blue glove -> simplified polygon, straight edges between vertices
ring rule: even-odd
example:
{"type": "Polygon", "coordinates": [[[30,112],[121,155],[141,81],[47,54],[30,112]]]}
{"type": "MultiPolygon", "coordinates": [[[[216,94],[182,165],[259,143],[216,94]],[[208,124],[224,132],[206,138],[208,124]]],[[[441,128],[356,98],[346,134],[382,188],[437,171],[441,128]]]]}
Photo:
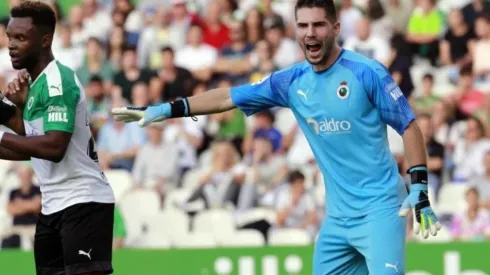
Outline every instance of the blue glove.
{"type": "Polygon", "coordinates": [[[118,121],[131,122],[138,121],[138,125],[141,127],[145,127],[152,123],[162,121],[167,119],[171,117],[171,108],[170,103],[163,103],[163,104],[144,107],[130,107],[128,106],[120,108],[116,108],[112,109],[112,114],[114,115],[114,119],[118,121]]]}
{"type": "Polygon", "coordinates": [[[401,216],[406,216],[412,208],[414,212],[414,233],[417,234],[422,230],[422,236],[426,239],[429,235],[429,231],[434,236],[436,236],[438,232],[442,227],[438,219],[431,206],[428,196],[428,190],[427,181],[422,180],[419,182],[412,182],[409,192],[409,194],[403,203],[400,209],[399,214],[401,216]]]}

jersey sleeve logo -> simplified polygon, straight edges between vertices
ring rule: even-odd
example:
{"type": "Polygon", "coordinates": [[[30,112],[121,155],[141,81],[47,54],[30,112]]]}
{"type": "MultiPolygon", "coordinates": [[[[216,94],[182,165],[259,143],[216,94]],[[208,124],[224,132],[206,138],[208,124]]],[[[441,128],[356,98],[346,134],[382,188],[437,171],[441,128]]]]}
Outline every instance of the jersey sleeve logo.
{"type": "Polygon", "coordinates": [[[337,94],[338,98],[342,99],[346,99],[349,95],[350,91],[346,81],[342,81],[341,83],[340,81],[340,85],[337,90],[337,94]]]}
{"type": "Polygon", "coordinates": [[[401,90],[397,84],[393,82],[386,85],[385,89],[387,93],[388,92],[395,102],[396,101],[403,95],[403,94],[401,90]]]}
{"type": "Polygon", "coordinates": [[[51,85],[49,87],[49,96],[51,97],[63,95],[62,94],[61,84],[57,85],[59,86],[51,85]]]}

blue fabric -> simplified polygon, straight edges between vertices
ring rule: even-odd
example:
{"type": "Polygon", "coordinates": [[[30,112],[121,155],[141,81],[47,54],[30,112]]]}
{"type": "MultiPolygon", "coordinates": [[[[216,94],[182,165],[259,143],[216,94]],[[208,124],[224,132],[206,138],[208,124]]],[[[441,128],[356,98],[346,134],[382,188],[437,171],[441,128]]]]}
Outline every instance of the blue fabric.
{"type": "Polygon", "coordinates": [[[402,218],[398,216],[398,208],[392,208],[377,211],[363,217],[353,218],[345,218],[327,217],[322,226],[315,248],[313,260],[313,275],[362,275],[375,274],[394,275],[405,274],[405,252],[406,218],[402,218]]]}
{"type": "Polygon", "coordinates": [[[130,123],[124,124],[122,130],[117,131],[115,127],[114,122],[107,122],[101,129],[98,137],[97,144],[98,150],[113,153],[121,153],[127,150],[136,146],[143,146],[146,141],[146,133],[145,129],[138,127],[137,123],[130,123]]]}
{"type": "Polygon", "coordinates": [[[332,66],[325,71],[315,72],[311,64],[303,62],[272,74],[257,83],[244,85],[232,88],[231,93],[232,102],[248,116],[265,109],[279,106],[290,108],[294,114],[302,131],[308,140],[323,175],[326,187],[326,214],[331,217],[361,217],[378,210],[400,206],[407,195],[405,184],[399,173],[397,165],[390,151],[387,136],[387,125],[392,126],[401,136],[414,119],[414,115],[400,89],[395,83],[386,69],[378,62],[348,50],[344,50],[332,66]]]}

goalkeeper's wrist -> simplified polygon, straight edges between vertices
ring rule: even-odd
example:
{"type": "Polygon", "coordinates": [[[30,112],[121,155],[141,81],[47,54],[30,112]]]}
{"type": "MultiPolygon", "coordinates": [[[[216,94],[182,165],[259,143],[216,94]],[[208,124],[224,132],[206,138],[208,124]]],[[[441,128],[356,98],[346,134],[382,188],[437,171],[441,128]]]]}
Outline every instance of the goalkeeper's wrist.
{"type": "Polygon", "coordinates": [[[191,115],[188,101],[186,97],[183,98],[175,101],[170,102],[170,118],[188,117],[191,115]]]}
{"type": "Polygon", "coordinates": [[[418,165],[410,167],[407,171],[407,173],[410,174],[411,178],[411,183],[412,185],[417,184],[427,185],[428,181],[428,170],[427,165],[418,165]]]}

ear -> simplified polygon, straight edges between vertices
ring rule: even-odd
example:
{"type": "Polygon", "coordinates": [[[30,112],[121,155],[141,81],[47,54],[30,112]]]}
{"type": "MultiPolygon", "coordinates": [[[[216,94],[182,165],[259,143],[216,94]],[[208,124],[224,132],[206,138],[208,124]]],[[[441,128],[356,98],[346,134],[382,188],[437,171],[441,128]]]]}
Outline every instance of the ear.
{"type": "Polygon", "coordinates": [[[52,44],[53,36],[53,34],[45,34],[47,35],[42,36],[41,41],[41,46],[44,48],[50,48],[52,44]]]}
{"type": "Polygon", "coordinates": [[[340,22],[338,21],[336,21],[333,26],[334,31],[336,36],[338,36],[340,33],[340,22]]]}

